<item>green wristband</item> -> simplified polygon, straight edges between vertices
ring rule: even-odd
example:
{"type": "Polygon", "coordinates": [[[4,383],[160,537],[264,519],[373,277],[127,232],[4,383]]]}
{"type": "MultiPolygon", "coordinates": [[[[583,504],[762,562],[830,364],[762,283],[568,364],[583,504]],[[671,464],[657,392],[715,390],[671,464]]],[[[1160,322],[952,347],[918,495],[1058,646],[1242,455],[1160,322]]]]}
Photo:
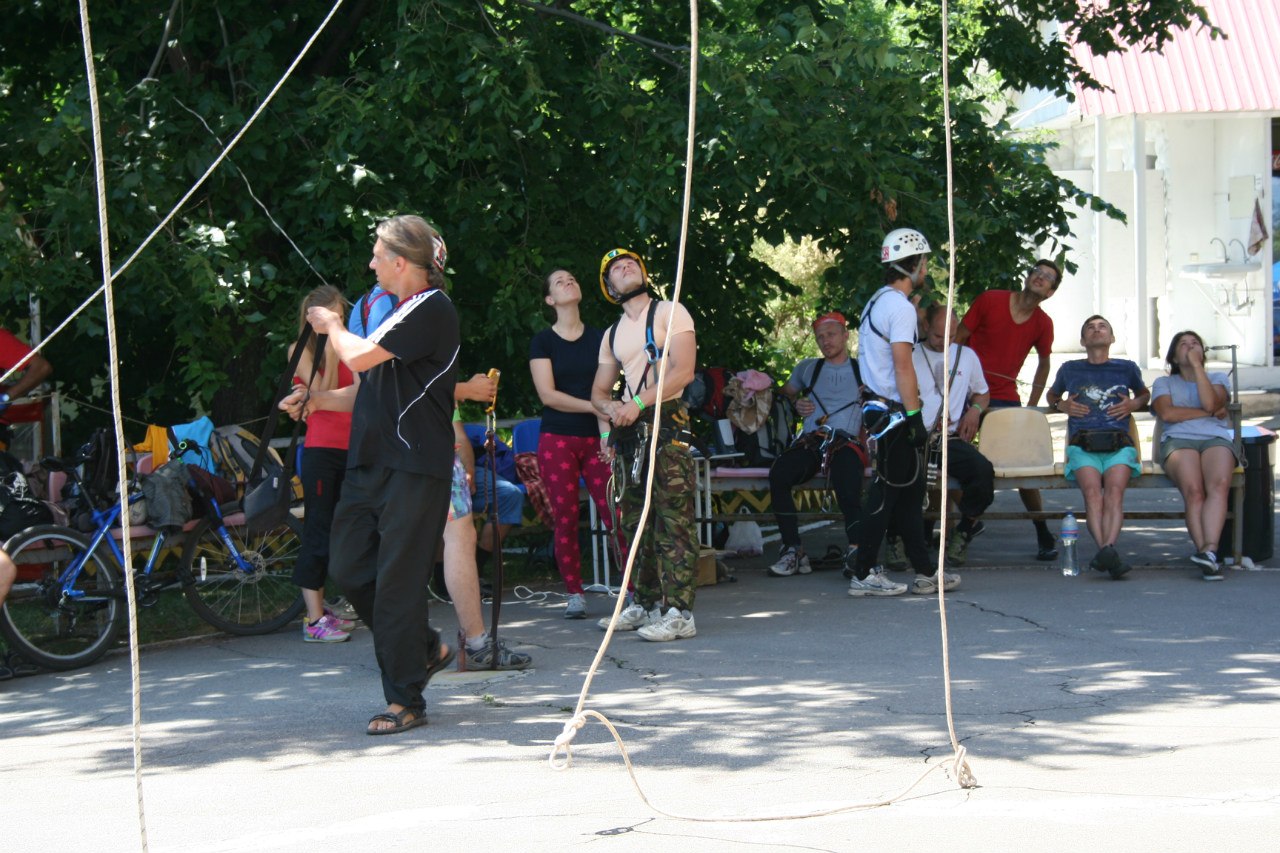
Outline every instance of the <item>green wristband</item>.
{"type": "Polygon", "coordinates": [[[921,409],[917,409],[913,411],[906,411],[905,413],[908,418],[912,416],[920,413],[921,409]]]}
{"type": "Polygon", "coordinates": [[[603,440],[603,438],[607,438],[610,436],[611,432],[610,431],[606,431],[602,433],[601,432],[600,436],[603,440]]]}
{"type": "Polygon", "coordinates": [[[639,411],[643,412],[646,407],[638,394],[633,396],[632,400],[638,408],[639,411]]]}

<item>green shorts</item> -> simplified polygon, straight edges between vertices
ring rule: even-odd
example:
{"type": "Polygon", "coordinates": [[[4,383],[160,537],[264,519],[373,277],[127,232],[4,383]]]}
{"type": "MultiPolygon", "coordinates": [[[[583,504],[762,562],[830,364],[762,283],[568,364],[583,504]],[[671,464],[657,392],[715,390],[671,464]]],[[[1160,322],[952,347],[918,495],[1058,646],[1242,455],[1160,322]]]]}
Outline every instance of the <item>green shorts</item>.
{"type": "Polygon", "coordinates": [[[1076,482],[1075,472],[1081,468],[1092,468],[1102,473],[1117,465],[1127,465],[1131,470],[1130,480],[1140,477],[1141,469],[1134,447],[1124,447],[1112,452],[1099,453],[1089,452],[1080,447],[1067,446],[1067,459],[1064,473],[1067,481],[1076,482]]]}
{"type": "Polygon", "coordinates": [[[1170,454],[1177,450],[1192,449],[1201,454],[1210,447],[1223,446],[1228,448],[1236,459],[1236,464],[1239,465],[1240,459],[1236,456],[1234,444],[1231,440],[1219,437],[1212,437],[1204,439],[1188,439],[1167,437],[1162,440],[1159,450],[1160,462],[1163,468],[1170,454]]]}

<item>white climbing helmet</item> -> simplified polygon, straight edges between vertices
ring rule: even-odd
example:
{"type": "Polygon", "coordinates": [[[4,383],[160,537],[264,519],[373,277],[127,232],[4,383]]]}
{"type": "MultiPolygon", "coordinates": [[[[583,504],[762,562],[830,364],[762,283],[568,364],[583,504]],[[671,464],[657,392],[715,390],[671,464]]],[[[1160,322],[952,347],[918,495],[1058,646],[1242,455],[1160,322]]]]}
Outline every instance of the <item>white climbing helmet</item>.
{"type": "Polygon", "coordinates": [[[901,228],[893,231],[886,235],[882,243],[881,252],[881,262],[887,264],[917,255],[930,253],[931,249],[925,237],[919,232],[913,229],[901,228]]]}

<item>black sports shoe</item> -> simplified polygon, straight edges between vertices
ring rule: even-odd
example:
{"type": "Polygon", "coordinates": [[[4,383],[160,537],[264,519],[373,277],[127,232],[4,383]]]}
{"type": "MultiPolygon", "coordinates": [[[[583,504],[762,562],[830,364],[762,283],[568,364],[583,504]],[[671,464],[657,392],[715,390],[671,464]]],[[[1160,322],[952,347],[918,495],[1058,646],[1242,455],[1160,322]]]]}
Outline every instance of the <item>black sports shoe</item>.
{"type": "Polygon", "coordinates": [[[1106,546],[1099,551],[1092,564],[1095,569],[1108,572],[1113,579],[1118,579],[1131,570],[1130,566],[1122,561],[1118,553],[1113,546],[1106,546]]]}
{"type": "Polygon", "coordinates": [[[1037,561],[1046,562],[1058,560],[1059,552],[1053,545],[1043,546],[1039,547],[1036,557],[1037,561]]]}
{"type": "Polygon", "coordinates": [[[1202,567],[1202,576],[1205,581],[1219,581],[1223,580],[1221,569],[1217,561],[1215,552],[1210,551],[1206,551],[1197,553],[1191,557],[1192,562],[1202,567]]]}

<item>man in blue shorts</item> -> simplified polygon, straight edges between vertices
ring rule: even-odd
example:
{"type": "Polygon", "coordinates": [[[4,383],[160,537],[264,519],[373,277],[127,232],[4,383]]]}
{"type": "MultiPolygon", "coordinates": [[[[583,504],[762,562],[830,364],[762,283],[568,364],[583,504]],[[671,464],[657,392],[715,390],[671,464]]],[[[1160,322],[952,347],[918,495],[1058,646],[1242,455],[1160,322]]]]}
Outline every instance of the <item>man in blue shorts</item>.
{"type": "Polygon", "coordinates": [[[1141,475],[1138,458],[1129,433],[1129,416],[1146,405],[1151,395],[1136,364],[1130,360],[1109,358],[1109,350],[1115,339],[1111,324],[1098,314],[1088,318],[1082,326],[1081,339],[1087,358],[1063,363],[1046,397],[1052,408],[1069,415],[1066,478],[1078,484],[1084,497],[1088,531],[1100,549],[1089,565],[1119,580],[1131,567],[1122,561],[1115,548],[1123,523],[1123,500],[1128,481],[1141,475]]]}

